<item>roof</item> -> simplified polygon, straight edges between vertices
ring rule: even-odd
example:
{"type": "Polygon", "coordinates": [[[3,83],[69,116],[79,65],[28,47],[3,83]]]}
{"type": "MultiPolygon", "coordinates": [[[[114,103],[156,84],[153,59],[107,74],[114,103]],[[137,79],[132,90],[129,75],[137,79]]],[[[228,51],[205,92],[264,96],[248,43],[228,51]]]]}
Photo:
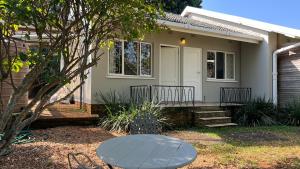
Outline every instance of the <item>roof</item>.
{"type": "Polygon", "coordinates": [[[186,17],[180,15],[169,13],[165,13],[165,16],[161,17],[160,19],[160,23],[164,24],[167,26],[172,28],[175,27],[188,30],[192,30],[195,33],[201,34],[201,32],[210,33],[207,35],[224,38],[236,40],[242,40],[237,38],[243,38],[245,42],[246,41],[258,43],[258,41],[263,40],[261,39],[263,38],[256,34],[250,32],[244,31],[243,31],[222,25],[201,21],[200,21],[186,17]]]}
{"type": "Polygon", "coordinates": [[[255,20],[227,14],[216,12],[198,8],[187,6],[182,13],[181,16],[186,17],[190,15],[191,14],[196,14],[204,16],[221,20],[237,24],[237,25],[241,25],[246,26],[257,29],[269,32],[273,32],[285,35],[289,37],[296,38],[300,38],[300,30],[273,24],[255,20]]]}

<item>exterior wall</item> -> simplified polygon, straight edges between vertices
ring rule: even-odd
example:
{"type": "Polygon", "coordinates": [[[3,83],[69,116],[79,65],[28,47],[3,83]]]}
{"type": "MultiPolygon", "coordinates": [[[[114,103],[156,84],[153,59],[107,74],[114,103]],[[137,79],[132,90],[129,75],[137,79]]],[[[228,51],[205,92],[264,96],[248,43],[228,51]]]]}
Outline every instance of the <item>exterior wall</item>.
{"type": "MultiPolygon", "coordinates": [[[[6,106],[9,100],[11,93],[12,95],[13,90],[12,86],[6,83],[1,84],[3,85],[1,89],[0,88],[1,100],[3,101],[3,105],[4,105],[3,109],[6,109],[6,106]]],[[[12,77],[15,84],[17,87],[22,81],[22,80],[27,72],[28,72],[28,68],[26,67],[22,69],[17,73],[13,73],[13,77],[12,77]]],[[[26,92],[26,94],[18,99],[16,105],[16,111],[18,111],[21,107],[25,106],[28,102],[28,95],[26,92]]],[[[18,52],[24,51],[27,49],[27,45],[25,43],[21,42],[16,42],[17,46],[18,52]]],[[[16,54],[15,49],[16,48],[12,47],[10,52],[12,53],[10,54],[16,54]]],[[[10,81],[10,77],[8,80],[10,81]]],[[[1,110],[1,106],[0,108],[1,110]]]]}
{"type": "Polygon", "coordinates": [[[257,45],[255,44],[242,43],[241,52],[241,68],[242,66],[241,72],[242,76],[241,85],[243,87],[251,87],[252,91],[253,97],[264,97],[267,99],[272,99],[272,57],[273,51],[277,50],[277,34],[273,33],[266,33],[264,36],[264,41],[257,45]]]}
{"type": "Polygon", "coordinates": [[[180,46],[181,57],[182,59],[182,47],[191,47],[202,48],[203,54],[203,66],[202,64],[203,73],[202,78],[203,76],[203,101],[210,102],[219,102],[219,87],[239,87],[241,79],[240,76],[240,49],[241,45],[240,42],[227,40],[216,38],[188,34],[170,31],[166,31],[164,32],[158,33],[147,36],[145,40],[147,42],[152,43],[153,55],[152,66],[153,73],[153,77],[149,78],[130,77],[114,76],[108,76],[108,51],[104,51],[104,54],[98,65],[92,69],[92,75],[91,73],[92,82],[91,95],[92,99],[92,104],[97,104],[96,100],[95,95],[98,92],[106,93],[114,90],[123,95],[128,97],[130,94],[129,87],[133,85],[150,85],[159,84],[159,76],[160,66],[159,62],[160,58],[160,44],[168,45],[172,45],[179,46],[179,42],[181,38],[186,38],[187,44],[183,46],[180,46]],[[234,52],[236,60],[235,61],[235,81],[228,82],[220,81],[207,81],[206,60],[207,50],[216,50],[230,52],[234,52]]]}

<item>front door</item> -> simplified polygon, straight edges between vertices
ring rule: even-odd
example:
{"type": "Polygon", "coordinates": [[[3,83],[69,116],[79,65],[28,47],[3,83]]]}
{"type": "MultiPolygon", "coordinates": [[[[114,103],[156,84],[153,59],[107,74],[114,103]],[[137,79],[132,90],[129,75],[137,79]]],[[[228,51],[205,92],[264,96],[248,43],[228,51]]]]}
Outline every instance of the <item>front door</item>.
{"type": "Polygon", "coordinates": [[[186,86],[195,86],[195,100],[198,101],[202,101],[202,49],[200,48],[196,48],[184,47],[183,52],[183,85],[186,86]]]}
{"type": "Polygon", "coordinates": [[[178,86],[179,84],[179,48],[175,47],[165,46],[161,46],[161,53],[160,73],[160,85],[174,86],[178,86]]]}

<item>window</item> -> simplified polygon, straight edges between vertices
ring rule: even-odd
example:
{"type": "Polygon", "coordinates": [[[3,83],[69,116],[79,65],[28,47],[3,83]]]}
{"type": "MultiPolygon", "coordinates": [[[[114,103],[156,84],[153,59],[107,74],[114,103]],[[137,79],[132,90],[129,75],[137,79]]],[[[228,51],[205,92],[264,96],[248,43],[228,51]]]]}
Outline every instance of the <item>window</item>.
{"type": "Polygon", "coordinates": [[[152,46],[150,43],[140,42],[130,42],[122,40],[118,40],[120,41],[115,41],[114,45],[111,50],[110,48],[109,57],[109,74],[117,75],[134,76],[151,76],[152,74],[152,46]]]}
{"type": "Polygon", "coordinates": [[[136,42],[129,42],[125,41],[124,44],[124,74],[127,75],[139,75],[139,69],[138,71],[139,63],[139,50],[138,43],[136,42]]]}
{"type": "Polygon", "coordinates": [[[143,43],[141,43],[141,75],[143,75],[150,76],[151,74],[151,64],[152,66],[151,59],[151,55],[152,53],[151,48],[151,44],[143,43]]]}
{"type": "Polygon", "coordinates": [[[122,42],[120,41],[115,41],[114,45],[110,51],[109,66],[109,73],[114,74],[122,74],[122,52],[123,54],[122,49],[123,51],[122,42]]]}
{"type": "Polygon", "coordinates": [[[208,79],[227,80],[234,80],[235,78],[235,56],[233,53],[214,51],[211,51],[207,52],[207,77],[208,79]]]}

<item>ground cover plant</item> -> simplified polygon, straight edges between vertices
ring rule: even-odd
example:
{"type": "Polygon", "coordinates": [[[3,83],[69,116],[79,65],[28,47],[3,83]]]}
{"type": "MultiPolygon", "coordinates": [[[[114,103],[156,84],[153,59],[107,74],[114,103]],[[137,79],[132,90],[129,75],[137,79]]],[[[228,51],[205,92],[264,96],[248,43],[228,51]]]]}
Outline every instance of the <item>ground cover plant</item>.
{"type": "Polygon", "coordinates": [[[236,112],[233,113],[233,117],[235,121],[236,122],[240,125],[245,126],[251,126],[255,127],[256,126],[273,125],[278,123],[276,119],[278,114],[278,112],[277,107],[273,104],[271,100],[267,100],[264,98],[256,98],[248,102],[240,108],[238,108],[236,112]]]}

